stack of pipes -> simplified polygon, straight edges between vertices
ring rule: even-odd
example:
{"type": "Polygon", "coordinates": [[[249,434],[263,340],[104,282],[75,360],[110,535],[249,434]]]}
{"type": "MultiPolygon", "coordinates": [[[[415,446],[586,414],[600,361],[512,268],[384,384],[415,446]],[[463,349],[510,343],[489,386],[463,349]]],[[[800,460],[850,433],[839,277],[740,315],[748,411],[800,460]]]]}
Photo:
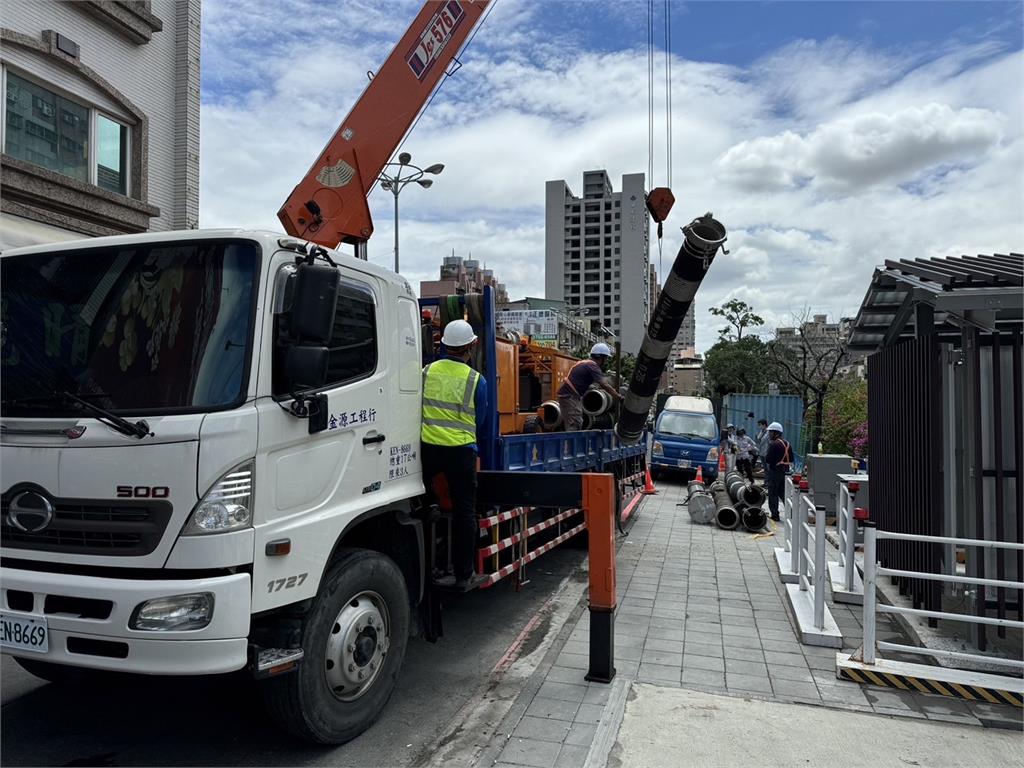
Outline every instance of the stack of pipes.
{"type": "Polygon", "coordinates": [[[728,496],[737,515],[739,520],[747,530],[755,533],[763,530],[767,523],[767,516],[763,508],[766,497],[764,488],[748,481],[738,471],[731,471],[726,474],[724,482],[728,496]]]}

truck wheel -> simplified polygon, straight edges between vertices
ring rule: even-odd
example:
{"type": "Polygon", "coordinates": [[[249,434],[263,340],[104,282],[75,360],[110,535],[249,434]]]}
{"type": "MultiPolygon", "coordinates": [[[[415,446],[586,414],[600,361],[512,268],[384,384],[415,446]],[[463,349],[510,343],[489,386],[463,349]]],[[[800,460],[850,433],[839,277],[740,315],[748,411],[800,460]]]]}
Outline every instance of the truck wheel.
{"type": "Polygon", "coordinates": [[[296,672],[264,681],[261,689],[272,720],[297,737],[320,744],[341,744],[359,735],[377,719],[393,692],[404,657],[409,631],[409,598],[401,571],[390,558],[369,549],[344,550],[326,573],[317,598],[304,624],[302,634],[303,662],[296,672]]]}

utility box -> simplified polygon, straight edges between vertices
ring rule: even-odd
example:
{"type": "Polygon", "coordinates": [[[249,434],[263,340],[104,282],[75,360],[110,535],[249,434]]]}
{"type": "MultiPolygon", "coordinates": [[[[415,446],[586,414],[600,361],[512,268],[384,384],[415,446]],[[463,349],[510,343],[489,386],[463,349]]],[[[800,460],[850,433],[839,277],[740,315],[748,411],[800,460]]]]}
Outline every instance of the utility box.
{"type": "Polygon", "coordinates": [[[824,506],[827,517],[833,517],[835,513],[838,493],[838,474],[850,474],[852,457],[844,454],[806,454],[804,465],[804,477],[808,480],[810,493],[816,506],[824,506]]]}

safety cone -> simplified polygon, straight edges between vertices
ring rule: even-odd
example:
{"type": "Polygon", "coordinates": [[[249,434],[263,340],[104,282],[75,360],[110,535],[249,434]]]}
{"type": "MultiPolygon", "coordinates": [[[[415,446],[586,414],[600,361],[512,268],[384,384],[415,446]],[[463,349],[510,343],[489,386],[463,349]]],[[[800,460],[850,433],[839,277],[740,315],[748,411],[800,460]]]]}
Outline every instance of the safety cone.
{"type": "Polygon", "coordinates": [[[699,465],[693,482],[695,482],[703,484],[704,480],[703,481],[702,469],[699,465]]]}
{"type": "Polygon", "coordinates": [[[720,476],[724,477],[726,469],[726,458],[724,452],[719,452],[719,472],[720,476]]]}
{"type": "Polygon", "coordinates": [[[653,483],[649,466],[645,470],[645,485],[641,492],[642,493],[648,495],[656,494],[657,491],[653,483]]]}

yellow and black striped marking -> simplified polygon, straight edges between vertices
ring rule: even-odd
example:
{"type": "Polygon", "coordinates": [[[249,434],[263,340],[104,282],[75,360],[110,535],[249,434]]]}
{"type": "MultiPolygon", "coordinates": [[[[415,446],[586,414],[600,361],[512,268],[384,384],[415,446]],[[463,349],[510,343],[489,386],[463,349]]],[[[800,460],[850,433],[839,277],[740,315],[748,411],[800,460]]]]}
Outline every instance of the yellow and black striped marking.
{"type": "Polygon", "coordinates": [[[839,678],[859,683],[941,695],[973,701],[978,701],[996,704],[1007,704],[1020,708],[1024,707],[1020,693],[996,688],[970,685],[891,673],[875,670],[856,669],[841,667],[839,671],[839,678]]]}

